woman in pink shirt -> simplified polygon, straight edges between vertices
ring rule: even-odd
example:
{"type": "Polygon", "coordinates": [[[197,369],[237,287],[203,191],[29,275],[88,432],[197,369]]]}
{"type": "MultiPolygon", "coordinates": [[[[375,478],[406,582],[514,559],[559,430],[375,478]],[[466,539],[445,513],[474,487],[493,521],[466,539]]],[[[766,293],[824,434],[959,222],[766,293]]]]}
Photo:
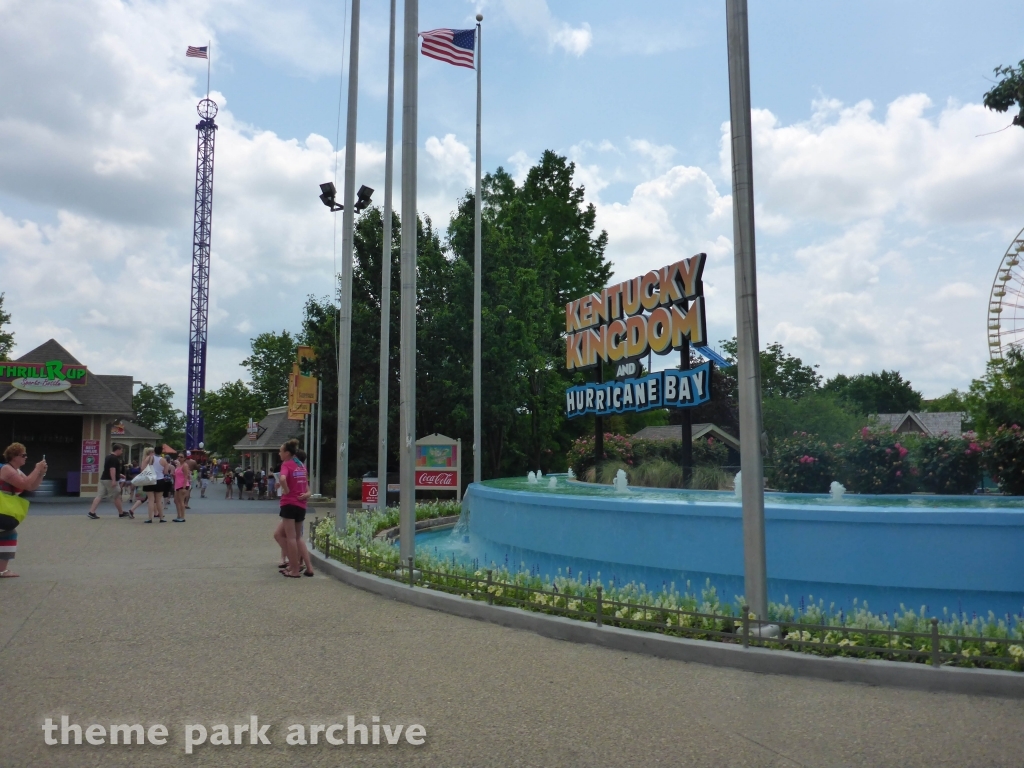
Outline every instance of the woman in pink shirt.
{"type": "Polygon", "coordinates": [[[183,454],[179,454],[174,471],[174,500],[178,516],[171,521],[174,522],[185,522],[186,495],[189,487],[189,473],[190,471],[187,460],[183,454]]]}
{"type": "Polygon", "coordinates": [[[305,465],[297,459],[298,440],[289,440],[280,447],[279,456],[281,461],[280,482],[281,493],[280,506],[281,521],[273,536],[285,554],[285,560],[281,574],[287,577],[298,578],[302,573],[299,567],[300,562],[304,569],[304,574],[310,577],[314,575],[308,550],[302,538],[302,524],[305,518],[307,501],[310,496],[305,465]]]}

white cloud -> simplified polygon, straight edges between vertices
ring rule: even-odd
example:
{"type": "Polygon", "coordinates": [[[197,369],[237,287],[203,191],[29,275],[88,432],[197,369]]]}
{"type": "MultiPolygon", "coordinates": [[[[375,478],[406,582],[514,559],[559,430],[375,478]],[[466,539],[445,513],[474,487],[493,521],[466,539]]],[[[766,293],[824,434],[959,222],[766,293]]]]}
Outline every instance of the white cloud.
{"type": "Polygon", "coordinates": [[[551,49],[557,47],[572,55],[580,57],[589,49],[593,41],[593,36],[590,24],[582,21],[577,27],[555,17],[545,0],[503,0],[500,7],[503,13],[523,34],[542,37],[551,49]]]}

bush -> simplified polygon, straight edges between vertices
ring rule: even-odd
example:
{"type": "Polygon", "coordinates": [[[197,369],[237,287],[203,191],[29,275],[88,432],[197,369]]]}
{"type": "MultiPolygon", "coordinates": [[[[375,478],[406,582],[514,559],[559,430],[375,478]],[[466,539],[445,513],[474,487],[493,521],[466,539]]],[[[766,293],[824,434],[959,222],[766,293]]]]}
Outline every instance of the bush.
{"type": "Polygon", "coordinates": [[[843,466],[841,480],[853,493],[892,494],[909,493],[913,488],[917,470],[912,467],[908,457],[909,451],[899,441],[896,434],[886,429],[863,427],[860,432],[845,445],[838,448],[840,461],[843,466]]]}
{"type": "Polygon", "coordinates": [[[947,435],[936,437],[921,437],[914,451],[920,484],[924,490],[941,494],[971,494],[977,486],[980,476],[982,449],[980,445],[973,440],[973,435],[959,437],[947,435]]]}
{"type": "MultiPolygon", "coordinates": [[[[656,459],[662,459],[681,466],[682,462],[682,444],[680,440],[659,441],[636,439],[632,445],[636,464],[656,459]]],[[[701,466],[718,467],[726,464],[728,460],[728,448],[724,443],[711,437],[692,441],[692,457],[694,466],[701,466]]]]}
{"type": "MultiPolygon", "coordinates": [[[[594,466],[595,436],[591,434],[577,439],[572,445],[567,456],[567,462],[577,476],[582,477],[586,471],[594,466]]],[[[604,460],[617,461],[627,466],[632,466],[634,462],[633,444],[629,438],[609,433],[604,433],[604,460]]]]}
{"type": "Polygon", "coordinates": [[[632,485],[661,488],[685,488],[682,466],[663,458],[654,458],[639,464],[629,474],[629,480],[632,485]]]}
{"type": "Polygon", "coordinates": [[[794,432],[792,436],[776,442],[775,449],[775,462],[769,473],[769,482],[777,489],[787,492],[820,493],[828,492],[831,482],[837,479],[835,456],[832,448],[816,436],[803,432],[794,432]]]}
{"type": "Polygon", "coordinates": [[[732,490],[734,483],[734,475],[718,467],[698,466],[694,468],[690,488],[697,490],[732,490]]]}
{"type": "Polygon", "coordinates": [[[1016,423],[1009,427],[1001,426],[983,446],[983,461],[986,468],[998,484],[1001,491],[1013,495],[1024,495],[1024,434],[1016,423]]]}
{"type": "Polygon", "coordinates": [[[360,500],[362,497],[362,478],[350,478],[348,480],[347,496],[349,500],[360,500]]]}

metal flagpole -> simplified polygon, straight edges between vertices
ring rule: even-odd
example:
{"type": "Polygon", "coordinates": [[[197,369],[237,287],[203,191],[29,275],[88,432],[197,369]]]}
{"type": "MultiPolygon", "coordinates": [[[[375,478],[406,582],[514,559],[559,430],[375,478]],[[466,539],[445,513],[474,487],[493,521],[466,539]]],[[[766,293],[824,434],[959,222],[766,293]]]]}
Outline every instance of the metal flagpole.
{"type": "Polygon", "coordinates": [[[208,41],[207,51],[208,67],[208,80],[207,95],[207,99],[209,98],[210,86],[210,72],[212,64],[212,41],[208,41]]]}
{"type": "Polygon", "coordinates": [[[473,341],[473,420],[474,424],[473,461],[473,480],[476,484],[482,481],[481,465],[482,451],[482,388],[481,381],[482,359],[482,284],[481,177],[482,162],[481,153],[481,97],[482,47],[481,24],[483,16],[477,13],[476,55],[477,92],[476,115],[476,168],[474,224],[474,308],[473,341]]]}
{"type": "Polygon", "coordinates": [[[764,511],[763,460],[761,449],[762,424],[756,274],[750,96],[747,0],[726,0],[730,101],[734,222],[734,252],[737,316],[738,372],[745,583],[745,598],[752,611],[761,619],[767,619],[767,580],[764,511]]]}
{"type": "Polygon", "coordinates": [[[400,555],[404,563],[415,555],[415,391],[416,369],[416,297],[417,209],[416,204],[417,170],[418,35],[418,0],[405,0],[404,25],[402,145],[401,284],[401,352],[400,375],[401,396],[400,421],[400,555]]]}
{"type": "Polygon", "coordinates": [[[352,0],[345,169],[344,174],[344,198],[342,248],[342,279],[339,316],[338,374],[338,408],[336,490],[336,531],[344,531],[347,525],[348,452],[351,360],[351,319],[353,240],[355,192],[355,166],[358,87],[359,24],[360,0],[352,0]]]}
{"type": "Polygon", "coordinates": [[[316,478],[314,492],[319,495],[321,493],[322,441],[322,410],[323,406],[322,399],[323,389],[322,378],[318,383],[317,414],[316,441],[316,478]]]}
{"type": "Polygon", "coordinates": [[[388,461],[388,423],[390,352],[390,317],[392,238],[393,222],[392,209],[393,173],[394,93],[396,33],[396,0],[390,0],[390,13],[389,58],[386,133],[385,187],[384,192],[381,306],[379,406],[378,490],[378,509],[383,510],[387,507],[386,498],[388,461]]]}

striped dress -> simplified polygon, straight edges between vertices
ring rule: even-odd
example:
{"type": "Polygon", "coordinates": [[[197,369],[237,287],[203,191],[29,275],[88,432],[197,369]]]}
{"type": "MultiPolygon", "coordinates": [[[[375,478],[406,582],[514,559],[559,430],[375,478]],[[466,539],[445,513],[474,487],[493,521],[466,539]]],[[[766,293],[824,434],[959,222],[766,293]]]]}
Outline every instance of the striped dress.
{"type": "MultiPolygon", "coordinates": [[[[0,530],[0,560],[11,560],[15,559],[17,546],[17,533],[14,529],[5,531],[0,530]]],[[[0,481],[0,491],[16,494],[20,494],[21,490],[14,487],[7,483],[0,481]]]]}

